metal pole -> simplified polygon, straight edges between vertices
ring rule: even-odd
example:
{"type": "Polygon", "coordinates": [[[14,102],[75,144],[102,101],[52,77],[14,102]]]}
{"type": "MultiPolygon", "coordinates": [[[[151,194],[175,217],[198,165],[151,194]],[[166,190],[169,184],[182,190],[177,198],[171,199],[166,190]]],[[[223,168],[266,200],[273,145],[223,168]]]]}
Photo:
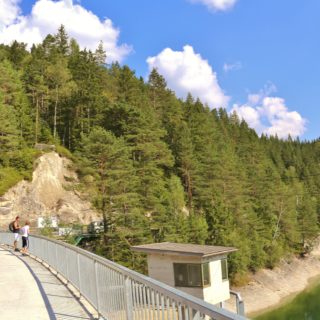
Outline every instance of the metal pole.
{"type": "Polygon", "coordinates": [[[230,294],[234,296],[235,296],[236,300],[236,304],[237,314],[243,316],[245,316],[245,314],[244,301],[243,301],[239,292],[231,291],[230,290],[230,294]]]}
{"type": "Polygon", "coordinates": [[[80,264],[80,256],[78,252],[77,254],[77,267],[78,271],[79,287],[79,299],[80,299],[82,294],[80,293],[82,293],[81,284],[81,279],[80,264]]]}
{"type": "Polygon", "coordinates": [[[133,320],[133,309],[132,292],[131,279],[127,276],[126,275],[124,283],[125,285],[125,298],[126,316],[126,320],[133,320]]]}
{"type": "Polygon", "coordinates": [[[97,307],[98,315],[100,318],[101,313],[99,294],[99,289],[98,276],[98,272],[97,265],[98,265],[97,261],[94,261],[94,270],[95,270],[94,274],[95,282],[94,280],[95,285],[97,301],[97,307]]]}

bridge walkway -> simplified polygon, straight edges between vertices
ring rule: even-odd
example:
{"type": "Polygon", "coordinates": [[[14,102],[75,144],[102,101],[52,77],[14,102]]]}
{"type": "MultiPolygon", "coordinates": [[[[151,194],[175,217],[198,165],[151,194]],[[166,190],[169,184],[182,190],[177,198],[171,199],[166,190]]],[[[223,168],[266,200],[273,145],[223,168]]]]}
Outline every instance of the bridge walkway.
{"type": "Polygon", "coordinates": [[[14,252],[0,248],[0,320],[22,319],[43,320],[64,320],[87,319],[93,319],[92,315],[87,311],[85,307],[58,278],[39,262],[18,252],[14,252]]]}

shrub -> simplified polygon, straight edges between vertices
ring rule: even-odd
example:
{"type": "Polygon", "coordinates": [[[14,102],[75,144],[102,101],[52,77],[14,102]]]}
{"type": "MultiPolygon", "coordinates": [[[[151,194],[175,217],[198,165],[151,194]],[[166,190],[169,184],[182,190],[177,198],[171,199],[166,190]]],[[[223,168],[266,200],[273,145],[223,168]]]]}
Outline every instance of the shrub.
{"type": "Polygon", "coordinates": [[[22,173],[23,173],[26,178],[30,177],[32,175],[34,160],[41,156],[42,152],[38,150],[36,150],[32,148],[24,148],[24,149],[13,152],[12,151],[12,156],[9,163],[10,167],[12,167],[18,170],[22,173]]]}
{"type": "Polygon", "coordinates": [[[66,148],[60,145],[56,145],[56,150],[58,154],[62,157],[65,157],[71,160],[74,160],[74,157],[72,153],[66,148]]]}
{"type": "Polygon", "coordinates": [[[9,167],[5,168],[0,168],[0,196],[4,194],[4,193],[23,179],[23,175],[17,170],[13,168],[9,167]]]}

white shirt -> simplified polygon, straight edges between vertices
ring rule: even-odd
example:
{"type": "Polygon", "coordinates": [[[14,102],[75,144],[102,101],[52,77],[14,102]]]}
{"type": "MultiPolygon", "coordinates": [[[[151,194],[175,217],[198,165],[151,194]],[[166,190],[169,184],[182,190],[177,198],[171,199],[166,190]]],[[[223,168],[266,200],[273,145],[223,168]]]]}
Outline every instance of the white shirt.
{"type": "Polygon", "coordinates": [[[24,237],[28,237],[29,233],[29,225],[26,225],[20,229],[21,235],[24,237]]]}

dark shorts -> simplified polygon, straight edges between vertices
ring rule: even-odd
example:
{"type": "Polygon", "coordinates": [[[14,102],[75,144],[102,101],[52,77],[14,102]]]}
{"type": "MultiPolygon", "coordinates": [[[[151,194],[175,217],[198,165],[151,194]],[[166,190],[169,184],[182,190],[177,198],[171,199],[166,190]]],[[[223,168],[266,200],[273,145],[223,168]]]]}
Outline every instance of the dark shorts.
{"type": "Polygon", "coordinates": [[[24,248],[28,248],[28,237],[26,237],[22,236],[22,247],[24,248]]]}

